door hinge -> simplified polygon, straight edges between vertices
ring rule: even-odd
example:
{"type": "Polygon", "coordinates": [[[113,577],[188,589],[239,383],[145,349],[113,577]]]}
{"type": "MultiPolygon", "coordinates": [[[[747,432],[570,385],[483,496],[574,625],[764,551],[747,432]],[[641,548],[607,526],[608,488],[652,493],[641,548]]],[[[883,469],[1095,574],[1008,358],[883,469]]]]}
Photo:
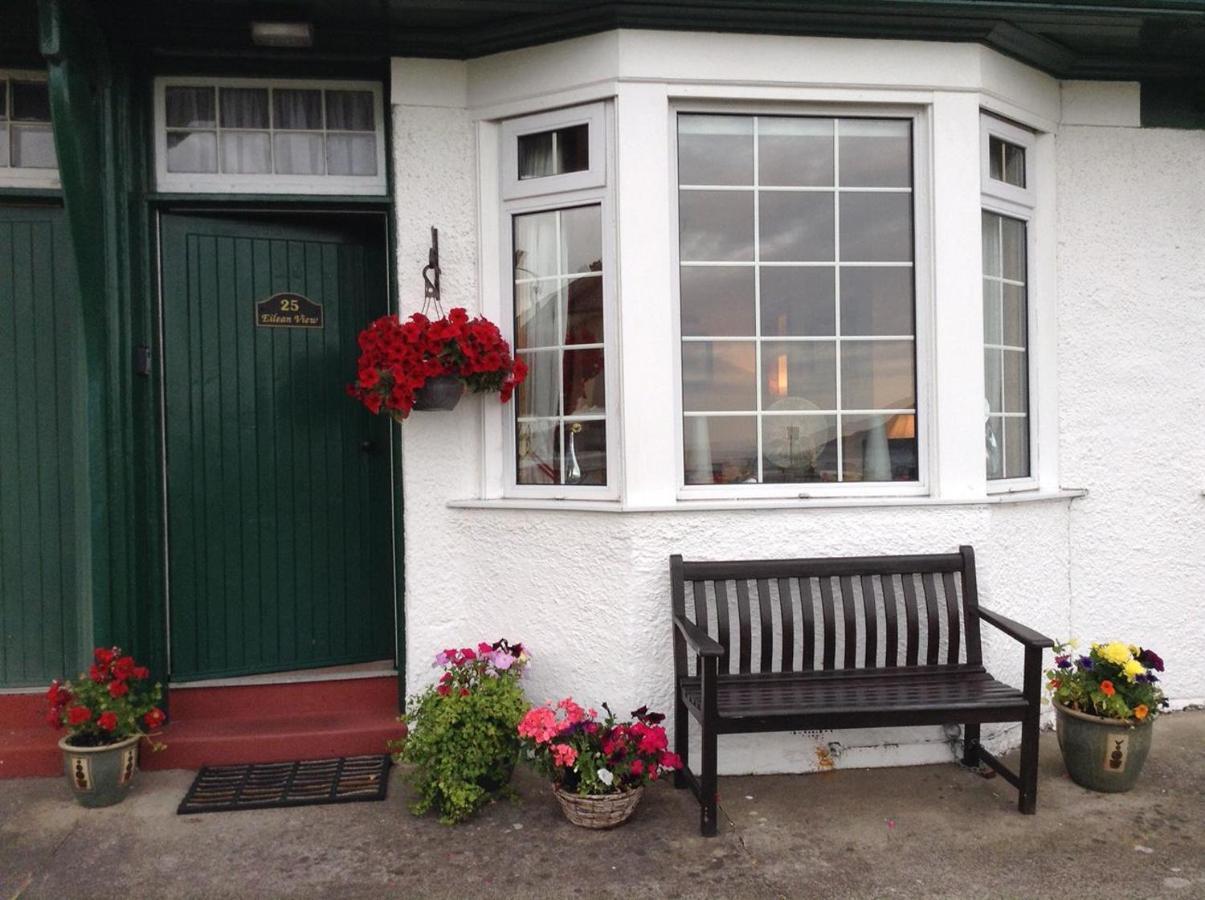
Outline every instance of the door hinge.
{"type": "Polygon", "coordinates": [[[151,376],[151,350],[149,346],[143,345],[138,345],[134,351],[134,371],[136,375],[147,377],[151,376]]]}

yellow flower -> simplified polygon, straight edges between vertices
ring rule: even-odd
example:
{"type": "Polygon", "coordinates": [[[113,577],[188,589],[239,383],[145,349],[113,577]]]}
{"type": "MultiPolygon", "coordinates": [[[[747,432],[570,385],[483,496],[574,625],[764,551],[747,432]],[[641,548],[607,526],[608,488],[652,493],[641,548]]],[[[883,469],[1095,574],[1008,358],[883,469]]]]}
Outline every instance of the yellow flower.
{"type": "Polygon", "coordinates": [[[1073,638],[1068,641],[1068,646],[1072,649],[1079,649],[1079,643],[1078,639],[1073,638]]]}
{"type": "Polygon", "coordinates": [[[1130,644],[1129,649],[1131,654],[1136,657],[1141,654],[1141,649],[1136,645],[1130,644]]]}
{"type": "Polygon", "coordinates": [[[1124,666],[1127,662],[1131,660],[1131,652],[1128,646],[1118,641],[1115,641],[1105,645],[1101,645],[1096,648],[1102,658],[1109,662],[1119,666],[1124,666]]]}
{"type": "Polygon", "coordinates": [[[1123,665],[1122,670],[1123,673],[1129,681],[1133,682],[1136,676],[1145,674],[1146,670],[1144,666],[1136,660],[1131,659],[1123,665]]]}

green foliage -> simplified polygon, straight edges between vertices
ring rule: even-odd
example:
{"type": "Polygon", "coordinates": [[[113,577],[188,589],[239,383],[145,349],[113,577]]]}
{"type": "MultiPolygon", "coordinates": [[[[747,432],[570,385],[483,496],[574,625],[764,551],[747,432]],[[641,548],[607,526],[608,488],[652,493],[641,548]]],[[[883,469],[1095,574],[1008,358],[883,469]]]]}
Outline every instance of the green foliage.
{"type": "Polygon", "coordinates": [[[506,793],[518,753],[517,726],[529,706],[521,686],[517,670],[482,675],[467,685],[442,694],[436,685],[410,700],[405,720],[409,729],[407,737],[390,745],[396,759],[414,766],[406,778],[418,794],[410,808],[418,816],[435,808],[444,824],[463,822],[496,796],[506,793]]]}

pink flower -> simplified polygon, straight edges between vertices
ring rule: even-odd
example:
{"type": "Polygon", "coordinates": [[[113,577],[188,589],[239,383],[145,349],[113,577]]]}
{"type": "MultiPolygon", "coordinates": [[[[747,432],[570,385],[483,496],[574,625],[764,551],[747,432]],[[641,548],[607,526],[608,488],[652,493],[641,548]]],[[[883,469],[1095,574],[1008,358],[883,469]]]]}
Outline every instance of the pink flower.
{"type": "Polygon", "coordinates": [[[631,764],[630,770],[632,775],[638,777],[642,776],[644,771],[644,763],[640,759],[636,759],[631,764]]]}
{"type": "Polygon", "coordinates": [[[547,706],[531,708],[521,721],[518,727],[518,732],[521,737],[533,739],[538,745],[549,742],[558,733],[558,725],[555,711],[547,706]]]}
{"type": "Polygon", "coordinates": [[[585,710],[573,701],[572,698],[567,697],[557,703],[557,708],[564,710],[566,715],[566,725],[572,725],[582,721],[586,716],[585,710]]]}
{"type": "Polygon", "coordinates": [[[482,656],[489,655],[493,650],[492,646],[485,642],[479,642],[477,649],[477,653],[482,656]]]}
{"type": "Polygon", "coordinates": [[[683,767],[681,758],[675,753],[667,751],[661,754],[659,762],[661,767],[672,770],[677,770],[683,767]]]}
{"type": "Polygon", "coordinates": [[[577,752],[572,746],[561,744],[556,744],[551,747],[551,751],[555,765],[559,767],[567,767],[572,766],[577,757],[577,752]]]}

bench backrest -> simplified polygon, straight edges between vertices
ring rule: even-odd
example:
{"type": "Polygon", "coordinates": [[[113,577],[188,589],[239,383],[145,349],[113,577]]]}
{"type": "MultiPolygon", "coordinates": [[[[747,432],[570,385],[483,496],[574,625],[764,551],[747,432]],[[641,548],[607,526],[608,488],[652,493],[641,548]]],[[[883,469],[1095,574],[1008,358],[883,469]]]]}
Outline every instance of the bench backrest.
{"type": "MultiPolygon", "coordinates": [[[[672,610],[698,625],[728,651],[720,663],[720,673],[778,672],[911,666],[982,665],[973,548],[964,545],[956,554],[707,562],[685,561],[678,554],[671,557],[672,610]]],[[[694,673],[682,635],[674,629],[674,671],[679,678],[694,673]]]]}

